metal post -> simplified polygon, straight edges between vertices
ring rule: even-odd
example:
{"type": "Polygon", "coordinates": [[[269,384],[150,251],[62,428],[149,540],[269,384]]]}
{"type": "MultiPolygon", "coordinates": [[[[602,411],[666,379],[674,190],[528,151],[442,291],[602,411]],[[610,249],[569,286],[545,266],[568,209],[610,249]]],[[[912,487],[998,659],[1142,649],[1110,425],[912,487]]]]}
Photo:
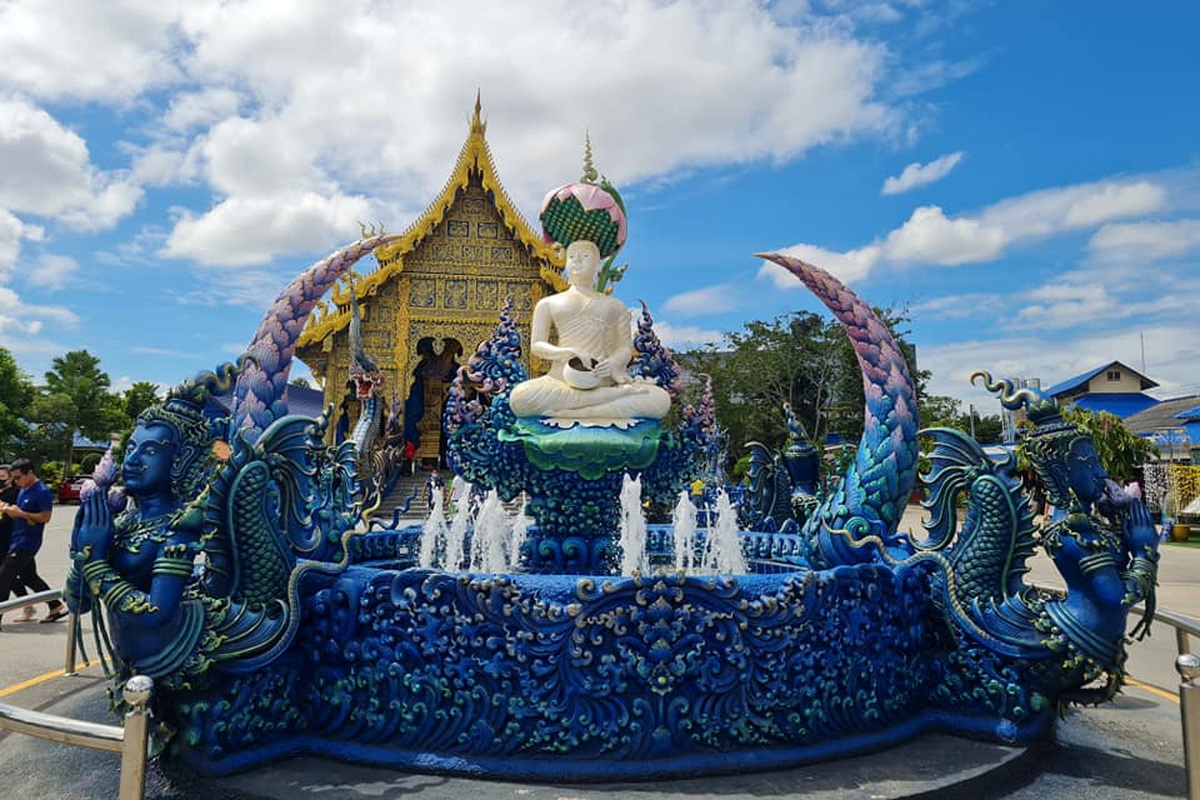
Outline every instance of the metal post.
{"type": "Polygon", "coordinates": [[[1188,800],[1200,800],[1200,684],[1195,683],[1200,676],[1200,656],[1190,653],[1177,657],[1176,668],[1181,677],[1180,692],[1180,704],[1185,762],[1188,790],[1187,794],[1188,800]]]}
{"type": "Polygon", "coordinates": [[[1190,637],[1188,632],[1177,626],[1174,628],[1177,646],[1177,654],[1181,656],[1190,653],[1190,637]]]}
{"type": "Polygon", "coordinates": [[[123,691],[123,697],[132,707],[125,717],[124,726],[124,741],[121,760],[119,791],[119,800],[143,800],[148,744],[148,704],[153,688],[153,680],[147,676],[135,675],[126,682],[123,691]]]}
{"type": "Polygon", "coordinates": [[[79,622],[76,614],[72,612],[68,619],[68,635],[64,671],[64,676],[73,676],[77,675],[76,651],[77,651],[77,634],[79,622]]]}

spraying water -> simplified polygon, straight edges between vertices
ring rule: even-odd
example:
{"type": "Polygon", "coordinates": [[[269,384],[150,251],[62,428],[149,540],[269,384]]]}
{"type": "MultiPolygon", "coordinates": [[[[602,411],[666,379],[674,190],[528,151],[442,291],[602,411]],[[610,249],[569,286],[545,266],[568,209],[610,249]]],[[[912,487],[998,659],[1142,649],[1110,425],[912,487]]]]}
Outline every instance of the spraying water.
{"type": "MultiPolygon", "coordinates": [[[[710,526],[706,542],[704,564],[706,571],[719,574],[744,574],[749,571],[742,549],[738,530],[736,513],[727,494],[722,489],[717,495],[715,528],[710,526]]],[[[710,513],[710,520],[714,516],[710,513]]]]}
{"type": "Polygon", "coordinates": [[[695,535],[697,524],[695,507],[687,491],[682,491],[673,512],[672,526],[674,533],[675,569],[686,572],[694,570],[696,566],[695,551],[695,535]]]}
{"type": "Polygon", "coordinates": [[[621,565],[621,575],[631,575],[636,571],[644,573],[648,572],[646,554],[646,525],[642,508],[640,478],[634,479],[625,474],[620,495],[621,513],[621,520],[619,544],[622,552],[621,565]]]}
{"type": "Polygon", "coordinates": [[[520,509],[512,522],[511,529],[509,560],[510,567],[516,568],[520,563],[521,557],[521,550],[527,536],[529,527],[533,524],[534,520],[527,514],[527,497],[522,492],[522,503],[520,509]]]}
{"type": "Polygon", "coordinates": [[[472,553],[471,566],[473,570],[488,572],[505,572],[508,568],[508,547],[510,535],[510,523],[496,490],[492,489],[488,493],[476,517],[472,542],[472,553]]]}
{"type": "MultiPolygon", "coordinates": [[[[466,534],[471,522],[471,511],[469,502],[459,502],[449,528],[446,539],[444,569],[454,571],[462,569],[463,565],[466,534]]],[[[467,483],[463,494],[464,498],[470,496],[471,485],[467,483]]]]}
{"type": "Polygon", "coordinates": [[[419,543],[418,564],[421,568],[432,568],[439,554],[445,555],[448,526],[443,510],[443,488],[437,487],[432,490],[432,510],[424,525],[419,543]]]}

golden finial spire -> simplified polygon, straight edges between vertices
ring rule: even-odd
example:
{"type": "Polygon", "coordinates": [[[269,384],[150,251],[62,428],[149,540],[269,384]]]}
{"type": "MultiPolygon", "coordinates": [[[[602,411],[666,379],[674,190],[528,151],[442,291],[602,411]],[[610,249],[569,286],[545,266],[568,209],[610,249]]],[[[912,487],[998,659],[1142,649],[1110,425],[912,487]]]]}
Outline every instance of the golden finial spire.
{"type": "Polygon", "coordinates": [[[477,94],[475,103],[473,116],[470,125],[470,130],[472,134],[478,134],[482,135],[486,133],[486,123],[481,120],[481,90],[477,88],[477,94]]]}
{"type": "Polygon", "coordinates": [[[586,183],[594,183],[599,176],[594,166],[589,132],[585,130],[584,172],[581,178],[581,182],[586,183]]]}

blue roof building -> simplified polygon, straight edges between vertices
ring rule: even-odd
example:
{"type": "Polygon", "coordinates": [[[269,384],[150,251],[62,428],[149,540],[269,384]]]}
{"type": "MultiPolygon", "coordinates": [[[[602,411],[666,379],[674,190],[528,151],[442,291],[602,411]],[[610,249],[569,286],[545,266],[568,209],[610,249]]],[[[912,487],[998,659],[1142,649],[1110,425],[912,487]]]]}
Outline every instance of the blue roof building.
{"type": "Polygon", "coordinates": [[[1125,419],[1158,405],[1160,401],[1143,392],[1160,385],[1119,361],[1113,361],[1061,382],[1047,389],[1046,393],[1058,401],[1060,405],[1074,405],[1092,411],[1106,411],[1125,419]]]}
{"type": "Polygon", "coordinates": [[[1159,447],[1162,458],[1172,461],[1190,460],[1194,463],[1200,463],[1200,395],[1192,395],[1163,401],[1155,406],[1125,419],[1124,424],[1131,430],[1139,435],[1149,438],[1159,447]]]}

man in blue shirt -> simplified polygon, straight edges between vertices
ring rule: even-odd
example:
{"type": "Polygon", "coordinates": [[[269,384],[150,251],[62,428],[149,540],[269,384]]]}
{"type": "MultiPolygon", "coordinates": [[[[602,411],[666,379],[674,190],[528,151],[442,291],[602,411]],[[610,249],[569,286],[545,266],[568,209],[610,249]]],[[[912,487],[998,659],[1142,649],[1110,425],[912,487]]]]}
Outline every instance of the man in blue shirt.
{"type": "MultiPolygon", "coordinates": [[[[16,503],[19,493],[19,488],[11,479],[9,465],[3,462],[0,466],[0,505],[16,503]]],[[[10,549],[13,519],[0,513],[0,565],[10,549]]],[[[17,618],[18,622],[32,621],[35,617],[35,609],[31,606],[25,606],[17,618]]],[[[18,580],[10,587],[13,593],[18,596],[24,596],[28,593],[23,584],[18,580]]]]}
{"type": "MultiPolygon", "coordinates": [[[[20,489],[16,504],[0,504],[0,513],[12,519],[13,525],[8,552],[0,566],[0,602],[7,600],[15,585],[19,583],[34,592],[48,591],[50,587],[36,572],[35,557],[42,544],[44,527],[51,517],[53,500],[50,490],[38,478],[29,459],[22,458],[13,462],[10,469],[14,481],[20,489]]],[[[69,612],[63,602],[56,600],[49,604],[49,613],[41,622],[53,622],[66,616],[69,612]]]]}

